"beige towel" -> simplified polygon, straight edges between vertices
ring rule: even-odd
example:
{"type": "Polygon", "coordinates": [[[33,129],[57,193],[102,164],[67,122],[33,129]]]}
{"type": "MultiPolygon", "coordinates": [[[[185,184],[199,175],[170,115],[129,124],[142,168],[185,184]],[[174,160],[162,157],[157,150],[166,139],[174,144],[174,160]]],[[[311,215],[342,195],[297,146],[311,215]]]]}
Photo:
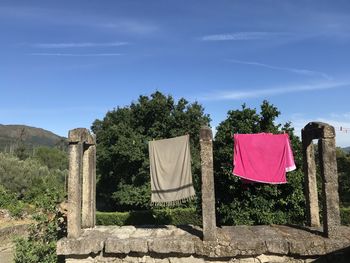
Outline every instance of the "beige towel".
{"type": "Polygon", "coordinates": [[[151,179],[151,191],[152,189],[151,201],[153,205],[173,205],[192,198],[195,196],[192,180],[191,165],[191,160],[189,142],[189,135],[167,139],[149,142],[150,169],[151,179]]]}

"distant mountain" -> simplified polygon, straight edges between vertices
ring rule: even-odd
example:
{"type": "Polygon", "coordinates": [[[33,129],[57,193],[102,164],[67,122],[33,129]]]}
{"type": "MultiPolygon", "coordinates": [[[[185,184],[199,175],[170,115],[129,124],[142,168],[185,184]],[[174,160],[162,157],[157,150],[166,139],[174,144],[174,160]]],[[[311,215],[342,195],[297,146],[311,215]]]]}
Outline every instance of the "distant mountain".
{"type": "Polygon", "coordinates": [[[66,143],[66,138],[57,135],[49,131],[40,128],[32,127],[24,125],[4,125],[0,124],[0,151],[11,152],[16,145],[21,141],[27,146],[31,148],[39,146],[46,146],[51,147],[58,146],[63,147],[66,143]]]}
{"type": "Polygon", "coordinates": [[[350,146],[348,147],[343,148],[341,149],[348,153],[350,153],[350,146]]]}

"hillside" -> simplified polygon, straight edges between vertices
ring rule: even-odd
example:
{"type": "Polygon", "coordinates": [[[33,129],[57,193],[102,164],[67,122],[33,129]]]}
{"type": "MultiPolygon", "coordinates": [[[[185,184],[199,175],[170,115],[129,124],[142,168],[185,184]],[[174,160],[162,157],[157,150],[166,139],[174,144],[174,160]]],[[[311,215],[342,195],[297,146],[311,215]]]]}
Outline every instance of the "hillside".
{"type": "Polygon", "coordinates": [[[55,134],[51,132],[40,128],[32,127],[24,125],[4,125],[0,124],[0,151],[5,151],[10,152],[17,143],[22,140],[24,144],[31,148],[39,146],[45,146],[52,147],[58,145],[64,145],[66,139],[55,134]]]}
{"type": "Polygon", "coordinates": [[[350,153],[350,146],[348,147],[342,148],[345,152],[350,153]]]}

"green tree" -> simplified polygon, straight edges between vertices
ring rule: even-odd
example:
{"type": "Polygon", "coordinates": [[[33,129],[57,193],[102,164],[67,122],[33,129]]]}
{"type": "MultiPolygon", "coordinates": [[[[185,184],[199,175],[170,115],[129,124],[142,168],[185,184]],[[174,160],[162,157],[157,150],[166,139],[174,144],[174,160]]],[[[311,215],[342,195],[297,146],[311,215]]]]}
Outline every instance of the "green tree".
{"type": "Polygon", "coordinates": [[[37,160],[43,165],[47,166],[50,169],[55,169],[64,170],[68,169],[68,153],[57,148],[52,148],[43,146],[35,149],[34,153],[33,158],[37,160]]]}
{"type": "MultiPolygon", "coordinates": [[[[55,206],[49,205],[44,205],[35,215],[34,213],[33,218],[36,222],[30,226],[28,237],[19,237],[15,239],[15,252],[14,263],[35,263],[39,262],[44,263],[55,263],[64,262],[64,260],[56,255],[56,246],[57,240],[63,237],[66,233],[66,226],[64,218],[61,212],[55,206]]],[[[62,201],[62,198],[57,195],[50,194],[48,197],[53,203],[58,203],[62,201]]],[[[55,189],[51,190],[55,192],[55,189]]]]}
{"type": "Polygon", "coordinates": [[[159,92],[155,92],[149,96],[140,96],[138,100],[125,107],[119,107],[107,113],[103,120],[97,120],[91,125],[97,139],[97,163],[98,179],[97,190],[100,209],[118,210],[139,209],[148,208],[150,201],[150,182],[148,148],[148,140],[168,138],[186,134],[190,135],[192,162],[192,169],[196,190],[199,191],[200,166],[199,145],[199,131],[201,126],[209,124],[209,116],[205,114],[202,106],[196,102],[190,103],[182,97],[176,103],[172,96],[166,96],[159,92]]]}
{"type": "Polygon", "coordinates": [[[228,112],[227,119],[220,123],[217,129],[214,142],[214,160],[216,197],[218,220],[221,224],[244,224],[301,223],[304,219],[304,211],[305,203],[303,191],[303,174],[301,170],[302,164],[301,145],[299,138],[293,135],[293,129],[289,122],[283,125],[274,123],[280,113],[277,108],[266,101],[264,101],[261,106],[260,114],[254,109],[249,108],[244,104],[240,110],[232,110],[228,112]],[[288,173],[288,183],[281,185],[256,184],[252,185],[243,185],[240,179],[232,174],[233,140],[233,134],[238,133],[254,133],[265,132],[278,133],[283,131],[289,133],[296,163],[298,170],[288,173]]]}
{"type": "Polygon", "coordinates": [[[0,185],[2,185],[12,193],[14,193],[21,199],[36,204],[40,206],[51,203],[53,199],[49,196],[58,192],[60,196],[64,196],[64,181],[68,171],[66,170],[51,170],[46,166],[41,165],[38,161],[33,159],[19,160],[17,157],[7,154],[0,153],[0,185]]]}
{"type": "Polygon", "coordinates": [[[28,148],[25,144],[25,139],[26,133],[25,128],[22,128],[17,139],[16,146],[14,152],[14,153],[20,160],[24,160],[28,158],[29,156],[28,148]]]}
{"type": "Polygon", "coordinates": [[[339,180],[339,194],[341,206],[348,207],[350,206],[350,154],[345,152],[342,149],[338,148],[336,150],[337,160],[337,164],[339,180]]]}

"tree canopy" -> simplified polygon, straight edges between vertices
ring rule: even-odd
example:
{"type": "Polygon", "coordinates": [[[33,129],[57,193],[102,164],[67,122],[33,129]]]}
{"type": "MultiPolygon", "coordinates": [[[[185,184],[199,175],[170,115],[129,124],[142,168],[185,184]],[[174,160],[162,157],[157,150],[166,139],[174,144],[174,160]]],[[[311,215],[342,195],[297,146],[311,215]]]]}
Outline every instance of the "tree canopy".
{"type": "Polygon", "coordinates": [[[201,126],[209,124],[209,115],[205,114],[202,106],[196,102],[190,103],[182,97],[176,102],[172,96],[167,96],[159,92],[155,92],[149,96],[140,96],[137,101],[125,107],[119,107],[107,113],[103,120],[96,120],[92,126],[92,131],[96,134],[97,142],[97,171],[98,175],[97,194],[99,209],[116,210],[141,209],[148,208],[150,203],[150,186],[148,140],[169,138],[186,134],[190,134],[190,139],[192,162],[192,171],[196,190],[199,190],[200,167],[199,144],[199,131],[201,126]]]}
{"type": "Polygon", "coordinates": [[[251,224],[292,223],[298,222],[300,224],[304,219],[304,213],[305,203],[303,191],[303,181],[301,147],[301,143],[298,137],[293,134],[293,129],[289,122],[283,125],[274,123],[276,119],[280,114],[278,108],[264,100],[259,113],[254,109],[249,108],[243,103],[241,110],[229,110],[227,117],[218,127],[214,142],[214,160],[217,214],[219,223],[224,224],[251,224]],[[294,154],[297,170],[287,174],[288,183],[283,185],[253,184],[243,184],[241,180],[232,174],[233,165],[232,162],[234,142],[232,136],[236,133],[258,133],[260,132],[269,132],[274,133],[287,132],[289,133],[294,154]]]}
{"type": "Polygon", "coordinates": [[[342,150],[343,149],[337,148],[336,152],[337,156],[337,164],[339,180],[339,193],[340,201],[341,205],[346,207],[350,206],[350,157],[350,153],[347,153],[342,150]]]}

